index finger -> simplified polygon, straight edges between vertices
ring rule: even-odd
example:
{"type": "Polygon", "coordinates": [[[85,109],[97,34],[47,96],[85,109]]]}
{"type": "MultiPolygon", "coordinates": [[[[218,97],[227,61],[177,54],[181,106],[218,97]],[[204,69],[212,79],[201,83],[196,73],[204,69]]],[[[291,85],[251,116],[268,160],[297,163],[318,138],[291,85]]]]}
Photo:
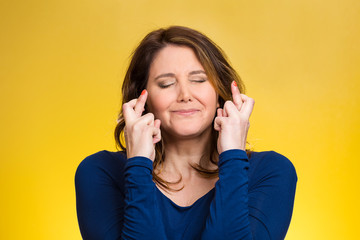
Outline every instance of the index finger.
{"type": "Polygon", "coordinates": [[[243,103],[241,96],[241,94],[238,87],[236,82],[234,80],[231,85],[231,89],[233,102],[239,112],[241,108],[241,107],[243,103]]]}
{"type": "Polygon", "coordinates": [[[135,107],[134,105],[134,110],[138,118],[139,117],[140,117],[145,108],[144,109],[146,101],[147,100],[148,92],[144,89],[139,97],[136,102],[135,107]]]}

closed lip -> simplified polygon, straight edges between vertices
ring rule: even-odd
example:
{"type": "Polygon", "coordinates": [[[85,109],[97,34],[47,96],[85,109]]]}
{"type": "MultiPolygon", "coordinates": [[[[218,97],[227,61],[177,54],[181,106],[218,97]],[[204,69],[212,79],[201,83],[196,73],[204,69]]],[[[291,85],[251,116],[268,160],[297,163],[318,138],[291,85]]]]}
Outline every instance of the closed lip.
{"type": "Polygon", "coordinates": [[[199,112],[199,110],[197,109],[180,109],[176,110],[171,111],[177,114],[185,115],[189,115],[193,114],[197,112],[199,112]]]}

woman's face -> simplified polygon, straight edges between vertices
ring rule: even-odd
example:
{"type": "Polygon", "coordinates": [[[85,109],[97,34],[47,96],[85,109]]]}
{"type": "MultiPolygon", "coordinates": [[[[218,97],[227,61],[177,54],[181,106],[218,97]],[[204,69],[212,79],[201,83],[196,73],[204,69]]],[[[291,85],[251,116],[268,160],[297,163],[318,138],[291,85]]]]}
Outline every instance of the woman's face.
{"type": "Polygon", "coordinates": [[[198,60],[192,49],[182,46],[169,45],[158,52],[151,65],[149,71],[149,78],[147,84],[148,97],[147,102],[148,110],[154,114],[156,118],[161,120],[161,129],[164,134],[179,138],[189,138],[198,136],[211,128],[218,104],[218,96],[215,90],[209,81],[204,69],[198,60]]]}

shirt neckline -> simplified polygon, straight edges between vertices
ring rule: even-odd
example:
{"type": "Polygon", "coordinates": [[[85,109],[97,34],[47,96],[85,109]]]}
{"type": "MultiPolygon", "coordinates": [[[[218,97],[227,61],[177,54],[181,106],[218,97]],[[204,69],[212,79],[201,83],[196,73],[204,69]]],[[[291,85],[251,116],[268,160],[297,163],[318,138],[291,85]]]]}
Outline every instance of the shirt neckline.
{"type": "Polygon", "coordinates": [[[201,201],[206,198],[214,191],[215,191],[215,187],[214,187],[202,196],[199,198],[192,204],[188,206],[181,206],[172,201],[172,200],[162,193],[155,184],[156,191],[159,193],[162,198],[166,199],[166,201],[170,202],[170,204],[174,206],[176,208],[183,210],[189,209],[196,205],[201,201]]]}

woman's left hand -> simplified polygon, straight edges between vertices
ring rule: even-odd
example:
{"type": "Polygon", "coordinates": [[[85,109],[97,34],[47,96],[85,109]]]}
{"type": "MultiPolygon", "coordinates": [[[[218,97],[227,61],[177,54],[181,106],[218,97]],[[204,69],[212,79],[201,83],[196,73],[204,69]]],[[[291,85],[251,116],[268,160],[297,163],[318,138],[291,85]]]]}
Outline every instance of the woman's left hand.
{"type": "Polygon", "coordinates": [[[224,105],[223,109],[219,108],[217,110],[217,117],[215,118],[214,125],[215,130],[219,131],[219,136],[217,145],[219,154],[227,150],[234,149],[238,149],[245,150],[246,144],[247,135],[250,124],[249,123],[249,119],[253,109],[254,103],[253,99],[243,94],[241,94],[235,82],[235,81],[231,84],[231,88],[233,99],[233,101],[226,101],[224,105]]]}

